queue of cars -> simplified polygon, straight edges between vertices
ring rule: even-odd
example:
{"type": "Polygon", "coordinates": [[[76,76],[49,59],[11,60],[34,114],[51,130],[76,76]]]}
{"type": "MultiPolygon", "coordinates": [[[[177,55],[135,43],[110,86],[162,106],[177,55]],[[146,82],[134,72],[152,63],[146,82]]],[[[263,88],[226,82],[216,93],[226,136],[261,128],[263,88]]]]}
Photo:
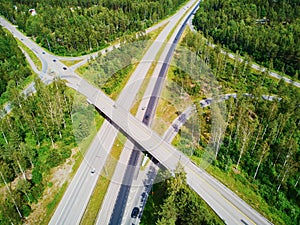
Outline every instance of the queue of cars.
{"type": "Polygon", "coordinates": [[[140,208],[138,207],[134,207],[131,214],[131,218],[135,218],[134,219],[138,217],[139,218],[141,218],[142,214],[142,210],[144,206],[145,201],[146,203],[147,193],[145,192],[144,191],[141,195],[141,201],[140,208]]]}

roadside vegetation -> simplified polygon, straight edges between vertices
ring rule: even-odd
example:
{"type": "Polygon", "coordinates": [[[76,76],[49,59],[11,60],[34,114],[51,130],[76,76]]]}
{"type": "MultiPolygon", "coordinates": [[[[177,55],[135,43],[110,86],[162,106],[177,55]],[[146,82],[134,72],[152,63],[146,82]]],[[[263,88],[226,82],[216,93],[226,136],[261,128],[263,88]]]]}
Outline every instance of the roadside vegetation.
{"type": "Polygon", "coordinates": [[[300,2],[297,0],[265,1],[249,0],[245,1],[233,0],[222,1],[216,0],[206,0],[201,3],[193,21],[194,26],[199,30],[208,38],[210,35],[215,40],[213,41],[225,46],[234,52],[238,51],[242,55],[250,55],[254,61],[268,68],[290,75],[292,78],[297,79],[300,72],[300,65],[299,61],[300,49],[300,2]]]}
{"type": "Polygon", "coordinates": [[[76,101],[74,101],[75,92],[67,88],[64,82],[60,80],[55,80],[52,84],[45,86],[38,78],[35,81],[37,92],[33,95],[27,97],[20,95],[15,86],[12,90],[13,95],[9,99],[12,104],[12,112],[4,116],[0,121],[0,173],[1,177],[0,184],[0,224],[20,224],[29,219],[32,221],[37,219],[31,218],[30,215],[33,209],[42,212],[46,209],[44,217],[34,211],[39,216],[40,222],[43,220],[47,223],[60,200],[69,182],[68,178],[72,175],[78,166],[78,161],[82,161],[82,156],[101,125],[103,121],[93,108],[86,103],[85,98],[76,97],[76,101]],[[52,176],[58,176],[64,181],[61,190],[53,180],[59,179],[52,176]],[[57,171],[65,171],[63,176],[55,175],[57,171]],[[50,191],[44,192],[47,188],[52,190],[50,191]]]}
{"type": "Polygon", "coordinates": [[[149,195],[145,209],[144,210],[140,225],[151,225],[155,224],[160,225],[172,225],[176,224],[181,225],[191,225],[200,224],[205,225],[220,224],[224,224],[222,221],[198,195],[194,191],[190,189],[186,182],[186,175],[181,165],[178,166],[175,172],[175,177],[170,176],[171,175],[160,172],[157,179],[164,181],[157,183],[155,183],[149,195]],[[172,177],[167,179],[167,177],[172,177]]]}
{"type": "MultiPolygon", "coordinates": [[[[220,180],[271,221],[276,224],[297,224],[300,219],[300,195],[299,188],[300,175],[299,170],[300,150],[299,146],[300,134],[299,128],[300,112],[300,92],[298,88],[281,80],[272,79],[267,76],[267,72],[258,72],[251,69],[251,60],[247,57],[249,64],[235,60],[231,60],[220,51],[220,47],[213,48],[207,45],[207,40],[199,33],[188,32],[182,42],[186,47],[196,54],[186,55],[179,50],[174,54],[174,59],[178,65],[183,62],[184,58],[189,59],[187,65],[182,65],[178,68],[171,68],[168,78],[183,88],[185,93],[189,94],[198,106],[201,135],[199,141],[194,148],[193,154],[188,156],[201,166],[205,149],[213,147],[215,159],[207,170],[220,180]],[[214,146],[209,145],[210,138],[217,140],[222,139],[222,133],[215,133],[216,137],[211,137],[213,107],[200,108],[199,100],[210,96],[205,96],[208,86],[204,79],[212,73],[218,82],[219,94],[232,93],[237,93],[237,99],[231,98],[224,103],[226,107],[225,123],[223,124],[224,134],[223,142],[215,142],[214,146]],[[197,68],[203,72],[206,71],[207,75],[197,80],[196,74],[197,68]],[[263,99],[261,95],[271,95],[277,97],[272,101],[263,99]],[[190,70],[192,66],[196,66],[195,70],[190,70]]],[[[190,142],[179,141],[177,136],[174,143],[180,150],[189,147],[190,142]]]]}
{"type": "Polygon", "coordinates": [[[32,60],[35,65],[40,72],[42,69],[42,63],[39,59],[33,52],[32,50],[31,50],[25,45],[20,41],[17,38],[16,40],[18,44],[21,48],[22,49],[25,51],[32,60]]]}
{"type": "Polygon", "coordinates": [[[13,90],[18,87],[19,91],[28,83],[28,79],[33,76],[31,71],[28,67],[25,57],[22,52],[19,48],[17,43],[13,36],[5,31],[1,26],[0,28],[0,106],[8,102],[9,96],[13,95],[13,90]]]}
{"type": "Polygon", "coordinates": [[[151,35],[141,36],[137,38],[132,36],[128,39],[126,43],[121,44],[120,48],[116,48],[109,52],[103,55],[100,55],[86,65],[77,69],[77,72],[83,77],[96,86],[104,91],[108,95],[112,98],[116,99],[126,84],[131,75],[142,58],[143,54],[152,42],[151,40],[159,34],[155,32],[155,36],[151,35]]]}
{"type": "Polygon", "coordinates": [[[105,47],[116,39],[144,30],[160,20],[175,12],[182,3],[186,2],[186,0],[161,0],[163,1],[154,0],[143,2],[136,0],[117,1],[103,0],[92,0],[76,1],[75,0],[65,1],[53,0],[49,1],[44,0],[40,1],[0,1],[0,13],[14,24],[21,30],[34,39],[45,48],[56,54],[63,55],[80,55],[99,50],[105,47]]]}
{"type": "Polygon", "coordinates": [[[72,108],[72,97],[68,92],[64,83],[58,80],[46,87],[41,81],[35,80],[37,92],[38,94],[26,97],[20,95],[15,87],[12,91],[13,95],[10,100],[13,106],[12,112],[1,119],[0,154],[0,159],[1,185],[5,191],[4,184],[10,190],[0,194],[5,200],[0,202],[0,224],[18,224],[31,213],[31,205],[35,203],[40,199],[47,184],[45,178],[49,173],[51,168],[58,166],[71,156],[71,151],[76,145],[73,133],[70,115],[72,108]],[[48,104],[44,104],[45,100],[48,104]]]}

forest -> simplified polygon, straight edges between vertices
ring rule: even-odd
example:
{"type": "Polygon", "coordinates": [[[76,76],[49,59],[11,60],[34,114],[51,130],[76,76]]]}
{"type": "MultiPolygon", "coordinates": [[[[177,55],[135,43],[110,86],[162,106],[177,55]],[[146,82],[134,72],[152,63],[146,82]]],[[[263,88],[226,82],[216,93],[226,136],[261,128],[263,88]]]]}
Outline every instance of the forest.
{"type": "Polygon", "coordinates": [[[120,38],[132,33],[145,30],[146,28],[162,19],[176,10],[186,0],[149,0],[145,1],[133,0],[127,0],[121,1],[113,0],[70,0],[66,1],[54,0],[15,0],[11,1],[0,1],[0,13],[38,43],[53,53],[61,55],[76,55],[98,50],[106,46],[115,39],[120,38]],[[32,15],[29,9],[34,9],[37,15],[32,15]]]}
{"type": "Polygon", "coordinates": [[[194,191],[190,189],[186,182],[186,174],[182,166],[179,163],[175,171],[175,175],[173,178],[167,171],[160,171],[156,180],[163,181],[158,183],[156,181],[152,189],[152,190],[149,194],[146,207],[143,213],[143,216],[141,220],[141,225],[151,225],[155,224],[160,225],[200,225],[219,225],[224,224],[219,218],[206,204],[194,191]]]}
{"type": "Polygon", "coordinates": [[[197,29],[201,31],[206,37],[211,36],[218,43],[225,46],[234,52],[238,52],[242,55],[248,54],[257,62],[268,68],[287,74],[297,80],[300,69],[300,1],[296,0],[279,0],[281,1],[269,0],[265,1],[259,0],[206,0],[200,3],[200,7],[195,16],[193,23],[197,29]]]}
{"type": "MultiPolygon", "coordinates": [[[[4,31],[2,27],[0,27],[0,99],[2,94],[6,92],[9,88],[15,85],[17,86],[29,76],[31,75],[31,72],[27,65],[25,58],[22,52],[19,48],[16,41],[11,34],[4,31]]],[[[2,101],[0,101],[1,106],[2,101]]],[[[8,95],[8,93],[5,94],[8,95]]]]}
{"type": "MultiPolygon", "coordinates": [[[[291,84],[286,84],[283,80],[277,81],[268,77],[266,72],[256,72],[251,69],[251,58],[247,63],[229,59],[228,55],[221,52],[219,47],[211,48],[201,34],[189,32],[182,41],[191,51],[197,53],[198,60],[206,63],[209,68],[208,72],[214,75],[222,88],[222,93],[237,93],[237,99],[231,98],[226,101],[226,120],[224,124],[224,138],[222,143],[217,143],[214,147],[215,160],[211,164],[229,176],[241,181],[247,188],[251,189],[267,203],[268,207],[258,206],[258,202],[252,202],[252,206],[267,215],[274,224],[297,224],[300,220],[300,147],[300,131],[299,127],[300,121],[300,90],[291,84]],[[274,96],[273,100],[266,100],[261,96],[268,95],[274,96]]],[[[196,148],[191,158],[198,164],[210,139],[211,117],[211,108],[198,109],[201,116],[201,135],[198,148],[196,148]]],[[[178,68],[174,71],[175,75],[173,81],[182,86],[187,93],[197,99],[204,99],[202,83],[194,80],[187,72],[178,68]]],[[[184,149],[185,140],[177,144],[178,149],[184,149]]],[[[177,54],[179,63],[184,56],[177,54]]],[[[217,141],[220,137],[214,137],[217,141]]]]}
{"type": "Polygon", "coordinates": [[[45,86],[39,79],[35,80],[37,93],[29,96],[20,95],[18,90],[13,86],[11,100],[13,107],[13,111],[9,114],[4,116],[0,121],[0,173],[1,177],[0,182],[0,224],[19,224],[31,213],[31,204],[36,203],[42,197],[43,191],[47,185],[45,178],[49,173],[50,169],[57,166],[70,157],[71,151],[76,145],[72,127],[71,115],[73,99],[64,82],[60,80],[56,80],[50,86],[45,86]]]}

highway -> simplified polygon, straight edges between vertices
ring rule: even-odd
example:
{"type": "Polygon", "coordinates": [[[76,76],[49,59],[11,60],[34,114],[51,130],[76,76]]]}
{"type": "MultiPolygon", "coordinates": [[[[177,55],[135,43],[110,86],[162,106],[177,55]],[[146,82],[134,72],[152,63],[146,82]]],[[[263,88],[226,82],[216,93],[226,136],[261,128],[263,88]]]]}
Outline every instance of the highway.
{"type": "MultiPolygon", "coordinates": [[[[131,184],[139,170],[140,166],[141,153],[137,146],[133,146],[129,141],[126,143],[121,155],[121,158],[111,182],[102,206],[98,216],[97,224],[120,224],[123,216],[131,184]],[[128,149],[133,149],[130,155],[128,153],[128,149]],[[114,196],[116,192],[119,196],[114,196]]],[[[167,68],[171,55],[173,54],[169,52],[174,50],[175,45],[183,31],[184,26],[176,26],[178,27],[175,31],[170,40],[172,40],[171,44],[167,44],[162,53],[159,61],[154,71],[153,77],[150,81],[147,89],[144,95],[159,96],[160,89],[164,80],[162,77],[166,75],[167,68]]],[[[172,30],[185,12],[187,8],[191,8],[191,2],[195,2],[197,1],[192,1],[188,4],[174,16],[170,22],[158,37],[159,43],[163,43],[168,35],[172,30]]],[[[129,84],[124,88],[129,90],[130,95],[120,96],[116,103],[116,107],[124,105],[124,102],[128,102],[128,98],[134,99],[136,93],[132,94],[133,90],[137,90],[143,80],[134,81],[134,83],[128,82],[129,84]]],[[[145,101],[141,104],[144,106],[148,105],[145,113],[141,108],[138,113],[138,117],[146,124],[149,120],[149,114],[150,116],[149,108],[153,108],[154,102],[150,103],[145,101]]],[[[138,72],[139,76],[144,77],[153,62],[155,62],[155,54],[149,64],[149,67],[138,72]]],[[[155,43],[149,48],[157,48],[157,43],[155,43]]],[[[155,49],[149,49],[150,53],[155,49]]],[[[125,109],[129,104],[125,104],[125,109]]],[[[150,98],[150,102],[154,100],[150,98]]],[[[136,71],[138,71],[138,67],[136,71]]]]}
{"type": "MultiPolygon", "coordinates": [[[[152,186],[154,179],[158,171],[159,167],[150,160],[150,165],[146,166],[145,171],[140,170],[138,176],[133,176],[136,177],[130,187],[129,195],[129,199],[125,208],[123,217],[122,224],[138,224],[147,200],[148,195],[152,186]],[[138,218],[131,218],[131,212],[134,207],[140,208],[140,212],[138,218]],[[147,197],[143,198],[143,194],[145,197],[145,192],[147,197]],[[153,179],[149,179],[150,176],[153,179]]],[[[162,137],[166,142],[171,143],[172,141],[178,133],[182,126],[190,119],[193,114],[193,112],[196,108],[192,105],[190,105],[175,119],[164,133],[162,137]]],[[[207,107],[211,105],[213,101],[218,101],[216,102],[227,100],[230,98],[236,98],[238,94],[234,93],[230,93],[228,94],[222,95],[214,100],[211,98],[204,99],[199,102],[200,106],[203,108],[207,107]]],[[[263,95],[261,99],[272,101],[278,97],[272,96],[263,95]]],[[[249,96],[249,94],[245,93],[244,96],[249,96]]],[[[213,180],[210,176],[209,179],[213,180]]],[[[222,184],[218,184],[219,186],[222,184]]]]}
{"type": "MultiPolygon", "coordinates": [[[[82,163],[67,190],[57,209],[50,222],[50,224],[79,224],[90,196],[98,178],[99,173],[102,169],[107,158],[112,145],[117,135],[117,129],[110,124],[109,122],[105,121],[85,156],[84,162],[82,163]],[[95,174],[90,173],[92,170],[96,170],[95,174]]],[[[63,77],[67,77],[73,81],[76,85],[69,84],[76,90],[79,86],[75,86],[80,82],[84,82],[74,73],[74,69],[87,61],[90,57],[94,57],[98,55],[98,53],[94,53],[90,55],[81,57],[70,57],[69,60],[83,60],[76,65],[66,69],[65,65],[58,61],[58,59],[67,59],[64,57],[60,57],[52,55],[44,50],[30,39],[25,36],[12,25],[1,17],[0,19],[1,25],[5,27],[37,55],[42,62],[42,71],[40,72],[35,68],[34,70],[39,74],[41,79],[48,73],[53,72],[53,74],[63,77]]],[[[163,43],[175,24],[176,18],[180,18],[184,11],[185,10],[180,10],[177,14],[146,30],[146,33],[150,32],[167,23],[173,21],[172,25],[168,26],[158,37],[156,41],[146,53],[139,66],[128,82],[127,86],[131,86],[131,88],[125,89],[119,97],[119,102],[129,109],[143,80],[142,74],[146,75],[146,74],[152,63],[152,62],[163,43]],[[133,84],[134,89],[131,89],[133,84]]],[[[115,46],[111,46],[100,52],[103,53],[119,46],[119,43],[115,46]]],[[[34,84],[32,84],[31,89],[27,92],[34,92],[34,84]]],[[[35,66],[31,62],[30,66],[35,66]]],[[[55,77],[50,77],[51,81],[55,77]]]]}
{"type": "MultiPolygon", "coordinates": [[[[49,224],[79,224],[83,214],[99,175],[99,173],[102,169],[108,156],[110,150],[118,132],[116,128],[112,126],[108,121],[105,121],[85,156],[83,161],[67,190],[49,224]],[[94,174],[90,173],[93,169],[97,172],[94,174]]],[[[58,61],[58,57],[46,52],[39,46],[20,32],[11,24],[1,17],[0,18],[1,25],[5,27],[37,55],[42,62],[43,68],[40,73],[35,67],[35,72],[39,73],[42,80],[43,80],[42,76],[51,71],[56,76],[58,75],[62,77],[66,76],[75,83],[82,82],[80,77],[77,76],[71,68],[64,69],[65,65],[58,61]]],[[[157,42],[155,48],[150,50],[143,59],[150,68],[151,61],[155,56],[155,52],[159,51],[159,46],[162,45],[162,41],[161,42],[157,42]]],[[[139,77],[139,73],[132,76],[131,81],[136,84],[135,80],[139,80],[144,78],[139,77]]],[[[170,18],[155,26],[156,28],[170,21],[173,17],[170,18]]],[[[163,40],[167,36],[165,32],[159,37],[163,40]]],[[[128,108],[131,106],[129,98],[123,104],[128,104],[128,108]]],[[[32,83],[31,88],[28,92],[34,92],[34,84],[32,83]]],[[[114,48],[110,47],[102,51],[108,51],[114,48]]],[[[91,56],[87,56],[79,59],[85,60],[91,56]]],[[[75,85],[73,87],[75,90],[79,87],[75,85]]],[[[142,63],[143,67],[140,71],[146,68],[142,63]]],[[[99,53],[94,53],[92,56],[95,56],[99,53]]],[[[150,28],[149,31],[153,30],[155,28],[150,28]]],[[[131,96],[135,96],[134,92],[131,96]]],[[[76,56],[74,59],[78,59],[76,56]]]]}
{"type": "MultiPolygon", "coordinates": [[[[143,117],[142,121],[145,125],[149,126],[155,114],[158,102],[160,95],[170,63],[173,53],[178,42],[182,34],[189,17],[195,11],[191,10],[184,20],[184,21],[180,28],[176,34],[173,38],[171,44],[166,46],[164,53],[160,61],[164,61],[162,65],[158,65],[160,70],[150,97],[145,112],[143,113],[143,117]]],[[[111,214],[110,224],[120,224],[120,221],[123,217],[128,196],[132,183],[137,174],[140,169],[141,151],[139,151],[138,146],[135,146],[136,149],[133,149],[124,176],[123,180],[112,215],[111,214]]],[[[194,6],[195,9],[198,6],[194,6]]]]}
{"type": "MultiPolygon", "coordinates": [[[[236,195],[207,174],[202,170],[198,168],[186,157],[140,121],[129,113],[127,109],[117,104],[96,88],[76,75],[72,70],[63,70],[63,64],[59,63],[53,63],[53,56],[47,53],[43,53],[41,48],[36,46],[31,46],[33,42],[27,39],[24,43],[32,47],[40,55],[47,61],[49,67],[56,69],[62,77],[68,81],[68,85],[84,95],[104,114],[120,128],[122,132],[137,144],[141,148],[146,150],[158,160],[164,166],[173,172],[179,160],[183,165],[187,173],[187,179],[188,183],[216,212],[227,224],[244,224],[243,221],[247,221],[248,224],[269,224],[269,222],[241,200],[236,195]]],[[[80,192],[76,192],[77,189],[72,189],[63,197],[63,201],[68,202],[68,206],[59,206],[50,223],[51,224],[77,224],[79,215],[83,213],[82,209],[77,211],[77,207],[81,207],[80,202],[87,202],[86,196],[90,195],[89,188],[97,181],[97,175],[91,173],[91,169],[95,168],[100,165],[103,161],[97,157],[87,158],[87,163],[82,164],[79,171],[84,171],[78,177],[76,186],[79,186],[80,192]],[[74,218],[69,217],[74,216],[74,218]]],[[[102,142],[101,146],[96,146],[96,152],[103,148],[104,152],[111,147],[102,142]]],[[[116,135],[107,131],[102,134],[108,136],[102,136],[98,134],[99,139],[105,139],[109,136],[116,135]]],[[[77,173],[73,180],[76,181],[77,173]]],[[[95,144],[101,142],[95,140],[95,144]]],[[[107,126],[111,127],[109,123],[107,126]]]]}
{"type": "MultiPolygon", "coordinates": [[[[98,134],[102,136],[106,133],[110,133],[114,135],[108,135],[103,138],[99,139],[97,146],[105,145],[105,147],[95,149],[91,149],[87,152],[92,155],[85,159],[89,163],[91,157],[96,157],[96,155],[100,155],[102,161],[97,165],[91,166],[96,169],[96,174],[91,178],[84,178],[91,172],[85,167],[80,167],[77,173],[79,178],[72,181],[56,211],[51,220],[50,224],[59,224],[63,223],[72,224],[78,224],[83,214],[96,183],[96,179],[104,165],[104,160],[106,160],[117,134],[114,130],[116,129],[107,122],[105,122],[104,126],[102,126],[98,134]],[[69,198],[75,198],[75,201],[70,201],[69,198]],[[77,198],[76,196],[81,196],[81,198],[77,198]]],[[[178,20],[185,11],[186,10],[180,10],[177,14],[173,16],[171,20],[158,36],[155,42],[150,47],[145,54],[143,58],[131,76],[125,87],[119,96],[115,104],[116,107],[122,107],[128,111],[131,107],[135,99],[137,93],[152,63],[166,38],[173,28],[178,20]]],[[[69,70],[70,75],[64,76],[63,74],[61,77],[67,80],[71,78],[70,85],[73,81],[73,88],[82,93],[88,92],[90,91],[85,82],[75,75],[72,70],[69,70]]],[[[86,95],[89,100],[98,95],[95,93],[90,96],[86,95]]],[[[193,0],[188,3],[188,5],[197,1],[193,0]]],[[[101,224],[105,224],[101,216],[101,224]]],[[[110,183],[117,184],[114,180],[110,183]]],[[[132,159],[136,159],[136,157],[132,155],[132,159]]],[[[105,207],[107,211],[111,207],[105,207]]],[[[106,210],[105,215],[109,215],[106,210]]],[[[137,161],[132,162],[137,164],[137,161]]],[[[112,196],[108,194],[107,196],[112,196]]]]}
{"type": "Polygon", "coordinates": [[[74,79],[70,79],[66,78],[72,86],[78,85],[78,91],[86,96],[93,104],[97,108],[119,127],[125,135],[135,141],[135,143],[148,152],[154,157],[166,168],[171,171],[174,171],[178,162],[182,164],[187,174],[187,181],[191,188],[197,192],[212,208],[227,224],[242,224],[241,220],[245,221],[249,224],[269,224],[271,223],[254,210],[231,191],[229,190],[192,163],[187,157],[177,150],[171,145],[165,141],[157,134],[133,116],[125,109],[119,106],[115,107],[115,102],[91,85],[86,82],[74,83],[74,79]]]}

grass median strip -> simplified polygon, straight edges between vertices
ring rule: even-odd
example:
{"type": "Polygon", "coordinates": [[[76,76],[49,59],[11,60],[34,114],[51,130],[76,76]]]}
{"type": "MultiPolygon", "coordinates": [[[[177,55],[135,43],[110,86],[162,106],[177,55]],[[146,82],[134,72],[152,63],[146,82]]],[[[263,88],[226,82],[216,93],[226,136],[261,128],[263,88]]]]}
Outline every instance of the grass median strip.
{"type": "Polygon", "coordinates": [[[123,134],[119,133],[114,143],[110,153],[102,170],[99,177],[95,188],[89,202],[83,217],[80,224],[84,225],[85,224],[94,224],[96,221],[98,213],[101,208],[101,206],[110,183],[110,179],[113,175],[118,162],[118,160],[122,151],[126,138],[123,134]]]}
{"type": "Polygon", "coordinates": [[[137,111],[145,92],[150,80],[150,79],[157,64],[155,61],[150,67],[150,68],[147,73],[138,93],[137,92],[136,99],[137,99],[133,106],[132,107],[130,111],[132,115],[136,115],[137,111]]]}
{"type": "Polygon", "coordinates": [[[17,38],[16,40],[18,44],[29,56],[32,60],[35,65],[40,72],[42,69],[42,63],[39,59],[34,53],[32,50],[31,50],[25,45],[20,41],[17,38]]]}
{"type": "Polygon", "coordinates": [[[69,67],[70,67],[82,61],[83,60],[60,60],[62,63],[69,67]]]}

